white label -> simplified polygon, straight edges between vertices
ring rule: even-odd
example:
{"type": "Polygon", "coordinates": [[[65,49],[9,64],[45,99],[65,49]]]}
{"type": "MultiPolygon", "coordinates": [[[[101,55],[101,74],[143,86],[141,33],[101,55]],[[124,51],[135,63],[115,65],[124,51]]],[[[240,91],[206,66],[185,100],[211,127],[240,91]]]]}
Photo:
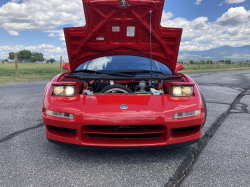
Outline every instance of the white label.
{"type": "Polygon", "coordinates": [[[112,32],[120,32],[120,27],[118,26],[112,26],[112,32]]]}
{"type": "Polygon", "coordinates": [[[134,37],[135,35],[135,27],[133,26],[127,26],[127,36],[130,37],[134,37]]]}
{"type": "Polygon", "coordinates": [[[104,37],[96,37],[96,40],[104,40],[104,37]]]}

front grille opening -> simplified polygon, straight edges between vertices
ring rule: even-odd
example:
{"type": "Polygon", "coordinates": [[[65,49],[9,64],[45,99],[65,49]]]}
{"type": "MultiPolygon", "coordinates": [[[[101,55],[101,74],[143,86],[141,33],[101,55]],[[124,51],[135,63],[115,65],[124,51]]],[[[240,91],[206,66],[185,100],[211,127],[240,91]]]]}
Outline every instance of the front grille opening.
{"type": "Polygon", "coordinates": [[[194,126],[181,128],[172,129],[172,134],[179,133],[187,132],[196,131],[199,129],[199,124],[198,126],[194,126]]]}
{"type": "Polygon", "coordinates": [[[161,134],[160,133],[150,134],[133,134],[129,135],[129,134],[124,135],[112,134],[100,134],[88,133],[88,137],[95,138],[103,138],[120,139],[137,139],[141,138],[142,139],[147,138],[145,139],[154,138],[160,138],[161,136],[161,134]]]}
{"type": "Polygon", "coordinates": [[[89,124],[88,129],[103,130],[108,130],[117,131],[115,130],[124,131],[122,130],[127,131],[148,130],[156,130],[161,128],[161,126],[159,125],[139,125],[135,126],[137,125],[131,126],[100,126],[90,125],[89,124]]]}
{"type": "Polygon", "coordinates": [[[75,129],[61,128],[62,127],[49,126],[50,130],[54,131],[58,131],[70,133],[76,134],[76,130],[75,129]]]}

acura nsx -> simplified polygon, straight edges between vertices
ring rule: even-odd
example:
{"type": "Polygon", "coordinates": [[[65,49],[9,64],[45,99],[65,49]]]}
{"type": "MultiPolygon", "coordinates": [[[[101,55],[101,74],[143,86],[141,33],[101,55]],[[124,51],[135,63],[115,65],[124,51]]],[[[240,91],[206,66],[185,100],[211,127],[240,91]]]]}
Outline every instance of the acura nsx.
{"type": "Polygon", "coordinates": [[[206,114],[206,104],[197,84],[190,77],[178,72],[184,68],[177,61],[182,32],[181,28],[168,28],[160,26],[164,0],[83,0],[86,23],[85,27],[64,28],[65,37],[67,48],[69,63],[64,63],[63,67],[67,72],[55,76],[47,85],[44,93],[42,113],[44,123],[46,127],[46,136],[50,142],[84,148],[164,148],[191,144],[197,142],[201,136],[201,130],[205,122],[206,114]]]}

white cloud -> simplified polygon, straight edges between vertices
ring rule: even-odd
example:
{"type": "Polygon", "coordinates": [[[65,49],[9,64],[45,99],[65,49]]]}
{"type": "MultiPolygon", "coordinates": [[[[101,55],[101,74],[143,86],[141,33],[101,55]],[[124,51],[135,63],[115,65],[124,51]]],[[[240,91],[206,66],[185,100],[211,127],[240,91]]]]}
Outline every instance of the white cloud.
{"type": "Polygon", "coordinates": [[[207,17],[200,17],[193,20],[186,20],[188,19],[178,17],[173,19],[162,20],[161,25],[165,27],[172,27],[183,28],[182,40],[180,50],[185,51],[198,51],[207,50],[218,47],[226,45],[237,47],[245,45],[250,45],[250,35],[249,37],[250,29],[250,10],[248,11],[243,7],[238,7],[234,8],[231,8],[215,21],[210,23],[207,17]]]}
{"type": "Polygon", "coordinates": [[[202,0],[196,0],[195,4],[199,5],[200,3],[201,5],[202,0]]]}
{"type": "Polygon", "coordinates": [[[55,37],[57,36],[53,33],[51,33],[47,36],[50,37],[55,37]]]}
{"type": "Polygon", "coordinates": [[[9,35],[18,36],[20,34],[18,32],[14,31],[8,31],[9,35]]]}
{"type": "Polygon", "coordinates": [[[229,4],[232,4],[237,3],[235,4],[241,3],[247,1],[245,0],[226,0],[225,2],[229,4]]]}
{"type": "Polygon", "coordinates": [[[33,52],[39,52],[43,53],[45,58],[51,58],[60,59],[58,58],[62,55],[64,60],[66,60],[68,59],[67,55],[66,50],[65,48],[57,47],[50,44],[41,44],[43,45],[35,46],[26,46],[22,45],[10,46],[0,46],[0,59],[4,59],[8,57],[8,53],[11,52],[17,52],[21,50],[29,50],[33,52]]]}
{"type": "Polygon", "coordinates": [[[0,7],[0,26],[13,35],[18,35],[19,32],[24,31],[44,31],[54,29],[59,26],[67,24],[71,24],[75,26],[80,26],[85,24],[84,12],[81,0],[42,0],[44,1],[38,0],[23,0],[21,4],[18,4],[19,0],[13,0],[7,3],[0,7]]]}
{"type": "Polygon", "coordinates": [[[246,22],[249,19],[250,13],[249,11],[246,11],[244,7],[238,7],[234,8],[230,8],[226,13],[221,16],[223,17],[218,18],[217,21],[220,25],[225,26],[236,26],[246,22]]]}
{"type": "Polygon", "coordinates": [[[246,59],[250,58],[250,54],[234,54],[230,56],[227,56],[225,57],[230,59],[231,58],[239,58],[246,59]]]}
{"type": "Polygon", "coordinates": [[[48,32],[54,34],[58,34],[56,35],[60,37],[58,38],[62,41],[65,41],[64,31],[62,30],[48,30],[43,32],[48,32]]]}
{"type": "Polygon", "coordinates": [[[168,20],[169,19],[174,16],[171,12],[167,12],[167,14],[164,9],[163,11],[161,21],[163,22],[168,20]]]}

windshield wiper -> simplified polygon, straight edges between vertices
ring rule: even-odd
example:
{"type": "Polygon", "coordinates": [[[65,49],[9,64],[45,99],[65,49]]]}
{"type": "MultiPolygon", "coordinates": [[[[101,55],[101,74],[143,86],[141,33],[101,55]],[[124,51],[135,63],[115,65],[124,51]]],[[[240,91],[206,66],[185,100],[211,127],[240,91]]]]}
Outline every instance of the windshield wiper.
{"type": "MultiPolygon", "coordinates": [[[[150,70],[146,70],[134,69],[130,69],[126,70],[123,70],[115,72],[113,73],[128,73],[130,74],[135,73],[133,74],[140,73],[151,73],[151,71],[150,70]]],[[[159,71],[152,71],[153,73],[157,73],[164,74],[163,72],[159,71]]]]}
{"type": "Polygon", "coordinates": [[[85,69],[83,70],[79,70],[72,72],[74,73],[83,72],[87,73],[91,73],[96,74],[94,73],[98,74],[111,75],[117,75],[130,77],[133,75],[128,75],[117,72],[112,72],[104,73],[97,71],[85,69]]]}
{"type": "Polygon", "coordinates": [[[83,70],[79,70],[72,72],[75,73],[81,72],[90,73],[102,74],[106,74],[98,71],[91,70],[85,69],[83,70]]]}

